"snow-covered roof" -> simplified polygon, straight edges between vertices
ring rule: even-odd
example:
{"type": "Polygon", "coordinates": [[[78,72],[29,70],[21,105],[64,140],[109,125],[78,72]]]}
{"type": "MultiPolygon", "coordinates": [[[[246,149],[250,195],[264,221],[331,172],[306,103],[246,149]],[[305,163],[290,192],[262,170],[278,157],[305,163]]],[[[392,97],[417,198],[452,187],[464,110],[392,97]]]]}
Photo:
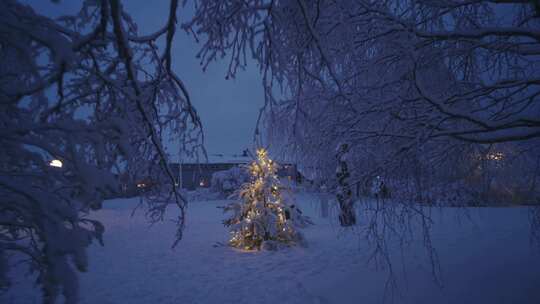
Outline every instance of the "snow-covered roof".
{"type": "MultiPolygon", "coordinates": [[[[251,162],[253,158],[249,156],[245,156],[241,154],[208,154],[208,163],[215,163],[238,164],[243,164],[251,162]]],[[[187,164],[191,164],[206,163],[205,159],[202,156],[199,160],[193,159],[186,159],[181,162],[187,164]]]]}
{"type": "MultiPolygon", "coordinates": [[[[182,160],[181,163],[186,164],[202,164],[206,163],[213,164],[246,164],[251,162],[255,159],[253,157],[242,154],[208,154],[208,162],[205,161],[204,157],[201,156],[199,159],[189,158],[182,160]]],[[[283,162],[279,160],[274,160],[279,164],[286,165],[284,164],[291,164],[287,162],[283,162]]]]}

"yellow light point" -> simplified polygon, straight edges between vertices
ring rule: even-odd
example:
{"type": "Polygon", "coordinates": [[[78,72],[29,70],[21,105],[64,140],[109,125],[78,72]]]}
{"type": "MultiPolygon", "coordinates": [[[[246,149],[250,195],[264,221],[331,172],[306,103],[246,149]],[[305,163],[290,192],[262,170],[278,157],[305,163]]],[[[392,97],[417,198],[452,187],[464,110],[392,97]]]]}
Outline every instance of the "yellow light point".
{"type": "Polygon", "coordinates": [[[500,152],[491,152],[493,153],[488,153],[486,157],[488,160],[492,160],[499,161],[504,159],[504,153],[500,152]]]}
{"type": "Polygon", "coordinates": [[[265,149],[261,148],[257,150],[257,154],[259,158],[263,158],[265,157],[267,153],[265,149]]]}
{"type": "Polygon", "coordinates": [[[254,186],[258,188],[258,187],[262,186],[263,182],[261,178],[260,178],[258,179],[257,179],[254,185],[254,186]]]}

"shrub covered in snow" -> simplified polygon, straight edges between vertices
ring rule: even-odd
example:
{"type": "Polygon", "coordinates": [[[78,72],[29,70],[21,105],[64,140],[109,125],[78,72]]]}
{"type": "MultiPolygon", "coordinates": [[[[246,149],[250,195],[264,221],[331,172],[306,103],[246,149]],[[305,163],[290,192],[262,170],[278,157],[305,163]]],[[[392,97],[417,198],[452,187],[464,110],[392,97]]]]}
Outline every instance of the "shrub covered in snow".
{"type": "Polygon", "coordinates": [[[223,198],[220,194],[215,192],[208,188],[201,187],[190,191],[185,192],[185,198],[191,202],[195,202],[208,201],[221,199],[223,198]]]}
{"type": "Polygon", "coordinates": [[[211,187],[212,191],[218,193],[223,197],[227,197],[231,195],[237,189],[243,184],[249,181],[249,175],[244,168],[236,166],[227,170],[215,172],[212,176],[211,183],[211,187]]]}

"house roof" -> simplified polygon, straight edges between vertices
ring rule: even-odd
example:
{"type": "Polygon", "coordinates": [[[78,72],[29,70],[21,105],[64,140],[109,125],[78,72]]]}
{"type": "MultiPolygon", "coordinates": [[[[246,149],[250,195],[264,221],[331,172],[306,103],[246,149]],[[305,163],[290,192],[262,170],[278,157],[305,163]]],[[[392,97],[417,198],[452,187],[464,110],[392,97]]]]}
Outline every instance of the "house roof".
{"type": "MultiPolygon", "coordinates": [[[[213,164],[246,164],[252,161],[254,159],[248,156],[232,154],[233,155],[219,154],[208,154],[208,163],[213,164]]],[[[206,163],[205,159],[202,157],[199,159],[186,159],[181,163],[186,164],[202,164],[206,163]]]]}
{"type": "MultiPolygon", "coordinates": [[[[250,163],[255,159],[250,156],[246,156],[242,154],[209,154],[207,163],[203,156],[198,159],[190,158],[181,161],[182,164],[207,164],[205,163],[212,164],[246,164],[250,163]]],[[[292,163],[285,162],[279,161],[281,160],[276,160],[277,163],[281,165],[289,165],[292,163]]]]}

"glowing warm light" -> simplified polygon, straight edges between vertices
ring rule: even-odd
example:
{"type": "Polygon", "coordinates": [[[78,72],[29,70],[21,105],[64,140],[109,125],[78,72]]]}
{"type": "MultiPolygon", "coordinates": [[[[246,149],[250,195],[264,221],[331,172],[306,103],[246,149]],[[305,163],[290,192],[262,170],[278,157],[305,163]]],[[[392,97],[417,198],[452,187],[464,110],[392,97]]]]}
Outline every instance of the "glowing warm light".
{"type": "Polygon", "coordinates": [[[137,188],[142,188],[146,187],[146,184],[142,183],[137,183],[137,188]]]}
{"type": "Polygon", "coordinates": [[[49,165],[52,167],[62,168],[63,164],[60,160],[56,159],[54,159],[50,161],[49,165]]]}
{"type": "Polygon", "coordinates": [[[486,159],[490,160],[499,161],[503,160],[504,158],[504,154],[501,152],[491,152],[486,155],[486,159]]]}
{"type": "Polygon", "coordinates": [[[205,181],[203,180],[201,180],[199,184],[199,186],[204,187],[205,185],[205,181]]]}
{"type": "Polygon", "coordinates": [[[267,151],[263,149],[257,149],[256,154],[257,158],[248,167],[251,177],[251,181],[245,184],[241,196],[244,200],[242,209],[245,210],[242,217],[233,218],[230,223],[241,226],[232,232],[229,242],[231,246],[248,250],[260,249],[262,241],[274,241],[288,243],[292,241],[296,235],[294,230],[290,229],[289,214],[289,209],[285,208],[281,194],[282,189],[279,185],[279,180],[276,174],[279,165],[268,157],[267,151]],[[269,213],[274,214],[277,220],[270,225],[275,225],[276,234],[269,236],[265,230],[268,229],[265,216],[269,213]]]}
{"type": "Polygon", "coordinates": [[[264,162],[266,158],[267,155],[267,151],[265,149],[261,148],[256,151],[258,157],[260,161],[264,162]]]}

